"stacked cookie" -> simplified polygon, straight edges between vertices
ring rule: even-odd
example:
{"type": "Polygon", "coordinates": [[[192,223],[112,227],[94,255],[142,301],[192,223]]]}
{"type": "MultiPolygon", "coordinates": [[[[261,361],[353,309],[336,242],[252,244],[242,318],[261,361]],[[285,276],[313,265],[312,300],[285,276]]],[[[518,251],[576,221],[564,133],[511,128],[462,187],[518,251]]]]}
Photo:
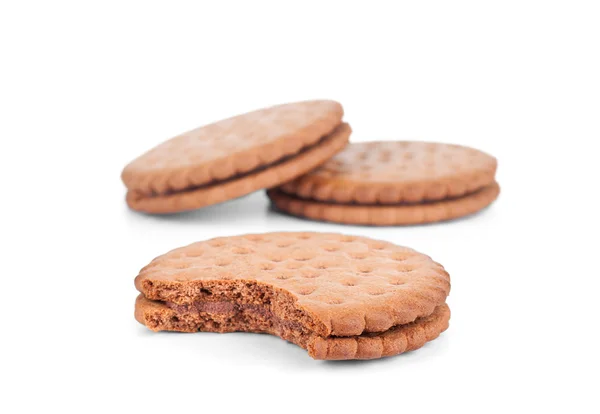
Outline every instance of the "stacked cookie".
{"type": "Polygon", "coordinates": [[[495,181],[496,159],[475,149],[454,145],[403,141],[355,143],[347,145],[351,130],[347,123],[342,122],[343,110],[339,103],[332,101],[307,101],[276,106],[240,115],[189,131],[165,142],[132,161],[123,171],[122,178],[128,190],[126,200],[132,209],[149,213],[173,213],[200,208],[240,197],[261,189],[273,189],[267,193],[275,206],[283,212],[312,219],[351,224],[378,225],[397,225],[433,222],[465,216],[486,207],[498,196],[499,188],[495,181]]]}
{"type": "Polygon", "coordinates": [[[126,198],[128,204],[132,209],[149,213],[172,213],[200,208],[243,196],[258,190],[277,186],[319,166],[345,147],[351,132],[349,125],[342,122],[343,110],[339,103],[331,101],[310,101],[276,106],[229,118],[179,135],[150,150],[127,165],[122,173],[122,179],[128,190],[126,198]]]}
{"type": "Polygon", "coordinates": [[[288,213],[313,219],[352,224],[373,225],[402,225],[434,222],[456,218],[477,212],[495,200],[499,193],[499,187],[495,180],[496,164],[495,158],[478,150],[456,145],[405,141],[393,142],[371,142],[350,144],[344,150],[315,170],[267,193],[277,208],[288,213]]]}
{"type": "Polygon", "coordinates": [[[326,233],[267,233],[214,239],[180,248],[158,257],[141,270],[134,283],[141,293],[136,302],[135,316],[138,321],[155,331],[167,330],[186,332],[228,332],[241,331],[273,334],[306,349],[312,358],[333,360],[348,359],[371,359],[394,355],[421,347],[447,329],[450,313],[445,301],[450,289],[449,276],[443,267],[426,256],[411,249],[368,238],[326,233]]]}

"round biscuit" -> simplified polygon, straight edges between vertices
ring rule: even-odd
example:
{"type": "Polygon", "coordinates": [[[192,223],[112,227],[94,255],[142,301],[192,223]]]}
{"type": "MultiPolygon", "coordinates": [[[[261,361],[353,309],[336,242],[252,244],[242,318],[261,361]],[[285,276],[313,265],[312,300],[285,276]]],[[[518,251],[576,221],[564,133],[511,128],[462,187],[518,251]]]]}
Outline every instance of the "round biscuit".
{"type": "Polygon", "coordinates": [[[226,284],[232,281],[248,281],[286,292],[294,298],[295,303],[324,326],[323,336],[352,336],[370,332],[383,332],[394,326],[410,323],[421,317],[431,315],[435,308],[444,303],[450,289],[450,278],[444,268],[429,257],[414,250],[387,242],[359,236],[350,236],[333,233],[291,233],[282,232],[226,237],[195,243],[172,251],[158,257],[141,270],[135,281],[136,287],[148,299],[186,304],[194,301],[193,290],[205,283],[217,283],[226,284]]]}

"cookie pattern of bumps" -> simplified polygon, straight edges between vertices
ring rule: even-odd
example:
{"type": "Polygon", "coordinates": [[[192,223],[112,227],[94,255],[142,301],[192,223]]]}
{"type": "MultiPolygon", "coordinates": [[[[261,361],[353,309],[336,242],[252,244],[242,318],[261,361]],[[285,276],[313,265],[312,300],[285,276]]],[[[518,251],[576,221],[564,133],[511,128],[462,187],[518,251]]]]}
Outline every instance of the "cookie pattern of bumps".
{"type": "Polygon", "coordinates": [[[122,173],[122,179],[128,190],[147,195],[165,194],[228,179],[254,170],[300,152],[304,148],[313,144],[333,131],[341,122],[343,114],[342,106],[338,102],[322,100],[324,101],[307,101],[275,106],[243,114],[192,130],[171,139],[150,150],[127,165],[122,173]]]}
{"type": "Polygon", "coordinates": [[[372,141],[374,142],[353,143],[315,170],[279,187],[282,192],[302,198],[335,203],[382,204],[415,203],[453,198],[472,193],[493,183],[497,165],[495,158],[481,151],[459,145],[406,141],[372,141]]]}
{"type": "Polygon", "coordinates": [[[419,318],[431,315],[435,308],[443,304],[450,290],[449,276],[442,266],[427,256],[408,248],[369,238],[328,233],[270,233],[218,238],[180,248],[158,257],[140,271],[136,279],[136,287],[147,299],[183,305],[193,304],[196,300],[206,300],[203,291],[238,281],[249,288],[254,284],[270,287],[273,299],[279,295],[290,296],[296,310],[304,312],[312,318],[320,336],[354,336],[370,332],[384,332],[397,325],[409,324],[419,318]]]}

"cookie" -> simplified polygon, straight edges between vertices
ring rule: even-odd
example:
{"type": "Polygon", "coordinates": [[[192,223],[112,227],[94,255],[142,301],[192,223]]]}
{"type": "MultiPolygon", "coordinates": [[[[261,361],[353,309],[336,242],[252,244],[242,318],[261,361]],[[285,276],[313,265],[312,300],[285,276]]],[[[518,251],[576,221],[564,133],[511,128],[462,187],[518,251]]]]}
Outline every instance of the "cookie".
{"type": "Polygon", "coordinates": [[[417,348],[436,337],[447,328],[450,313],[445,303],[450,287],[449,276],[442,266],[427,256],[408,248],[369,238],[328,233],[267,233],[213,239],[177,249],[158,257],[141,270],[134,283],[141,294],[136,303],[136,320],[154,330],[229,332],[237,331],[264,332],[279,336],[308,350],[311,357],[318,359],[366,359],[392,355],[417,348]]]}
{"type": "Polygon", "coordinates": [[[257,190],[279,185],[313,169],[334,155],[346,146],[351,130],[348,124],[342,123],[343,109],[339,103],[332,101],[307,101],[280,105],[240,115],[192,130],[162,143],[131,162],[122,172],[122,179],[128,190],[126,200],[131,209],[152,213],[171,213],[199,208],[243,196],[257,190]]]}
{"type": "Polygon", "coordinates": [[[350,224],[386,225],[418,224],[452,219],[471,214],[484,208],[496,199],[499,193],[499,187],[495,180],[497,162],[495,158],[478,150],[458,145],[403,141],[352,143],[342,151],[316,169],[267,192],[275,207],[288,213],[314,219],[350,224]]]}

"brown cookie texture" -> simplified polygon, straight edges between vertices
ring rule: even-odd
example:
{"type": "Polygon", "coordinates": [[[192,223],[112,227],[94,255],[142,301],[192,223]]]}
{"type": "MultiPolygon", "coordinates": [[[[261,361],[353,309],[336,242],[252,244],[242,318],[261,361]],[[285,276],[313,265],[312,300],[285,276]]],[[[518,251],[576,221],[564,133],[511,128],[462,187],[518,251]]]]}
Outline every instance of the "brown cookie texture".
{"type": "Polygon", "coordinates": [[[192,130],[171,139],[155,147],[133,161],[124,168],[121,177],[128,190],[127,201],[131,208],[151,213],[166,213],[192,209],[242,196],[258,189],[281,184],[313,169],[341,150],[347,141],[351,131],[347,124],[342,124],[343,110],[341,105],[334,101],[320,100],[299,102],[275,106],[243,114],[192,130]],[[276,167],[277,171],[269,171],[276,167]]]}
{"type": "Polygon", "coordinates": [[[272,317],[268,319],[257,314],[253,315],[248,312],[241,312],[236,309],[220,315],[204,312],[179,313],[161,302],[148,300],[141,293],[136,300],[135,309],[136,320],[155,331],[201,332],[251,332],[266,333],[278,336],[307,350],[312,358],[321,360],[373,359],[392,356],[420,348],[426,343],[435,339],[448,328],[450,316],[450,308],[445,304],[436,307],[432,314],[418,319],[409,324],[395,326],[384,332],[345,337],[324,337],[313,334],[300,335],[280,322],[274,323],[272,317]],[[223,320],[227,323],[218,323],[223,320]]]}
{"type": "Polygon", "coordinates": [[[141,294],[136,307],[136,319],[153,330],[232,332],[237,331],[264,332],[274,334],[308,349],[311,356],[318,359],[378,358],[418,347],[435,337],[446,328],[449,316],[444,304],[450,288],[449,276],[442,266],[424,254],[384,241],[332,233],[287,233],[283,232],[218,238],[185,246],[158,257],[141,270],[134,282],[141,294]]]}
{"type": "Polygon", "coordinates": [[[431,314],[434,308],[444,302],[450,288],[449,277],[444,268],[429,257],[414,250],[387,242],[356,236],[346,236],[334,233],[287,233],[283,232],[219,238],[197,243],[177,249],[155,259],[139,273],[135,281],[137,289],[149,299],[188,304],[197,298],[203,299],[202,288],[210,285],[225,286],[232,281],[246,280],[254,285],[273,287],[274,291],[285,290],[299,306],[320,324],[322,334],[345,336],[384,331],[395,325],[409,323],[419,317],[431,314]]]}
{"type": "Polygon", "coordinates": [[[215,204],[240,197],[261,189],[273,187],[297,177],[321,164],[346,146],[352,130],[348,124],[343,123],[330,134],[315,145],[303,149],[300,153],[268,166],[231,179],[182,191],[160,195],[148,196],[135,191],[128,191],[126,201],[131,208],[138,211],[161,214],[191,210],[215,204]]]}
{"type": "Polygon", "coordinates": [[[278,189],[269,190],[267,194],[276,208],[289,214],[315,220],[347,224],[376,226],[409,225],[439,222],[466,216],[473,214],[490,205],[499,196],[500,188],[497,182],[493,183],[470,194],[460,197],[423,203],[391,205],[377,205],[339,204],[309,200],[289,195],[278,189]]]}
{"type": "Polygon", "coordinates": [[[281,191],[301,198],[335,203],[382,204],[415,203],[425,201],[433,201],[457,197],[472,193],[493,183],[497,166],[497,162],[495,158],[479,150],[458,145],[408,141],[372,141],[374,142],[353,143],[315,170],[281,186],[281,191]]]}

